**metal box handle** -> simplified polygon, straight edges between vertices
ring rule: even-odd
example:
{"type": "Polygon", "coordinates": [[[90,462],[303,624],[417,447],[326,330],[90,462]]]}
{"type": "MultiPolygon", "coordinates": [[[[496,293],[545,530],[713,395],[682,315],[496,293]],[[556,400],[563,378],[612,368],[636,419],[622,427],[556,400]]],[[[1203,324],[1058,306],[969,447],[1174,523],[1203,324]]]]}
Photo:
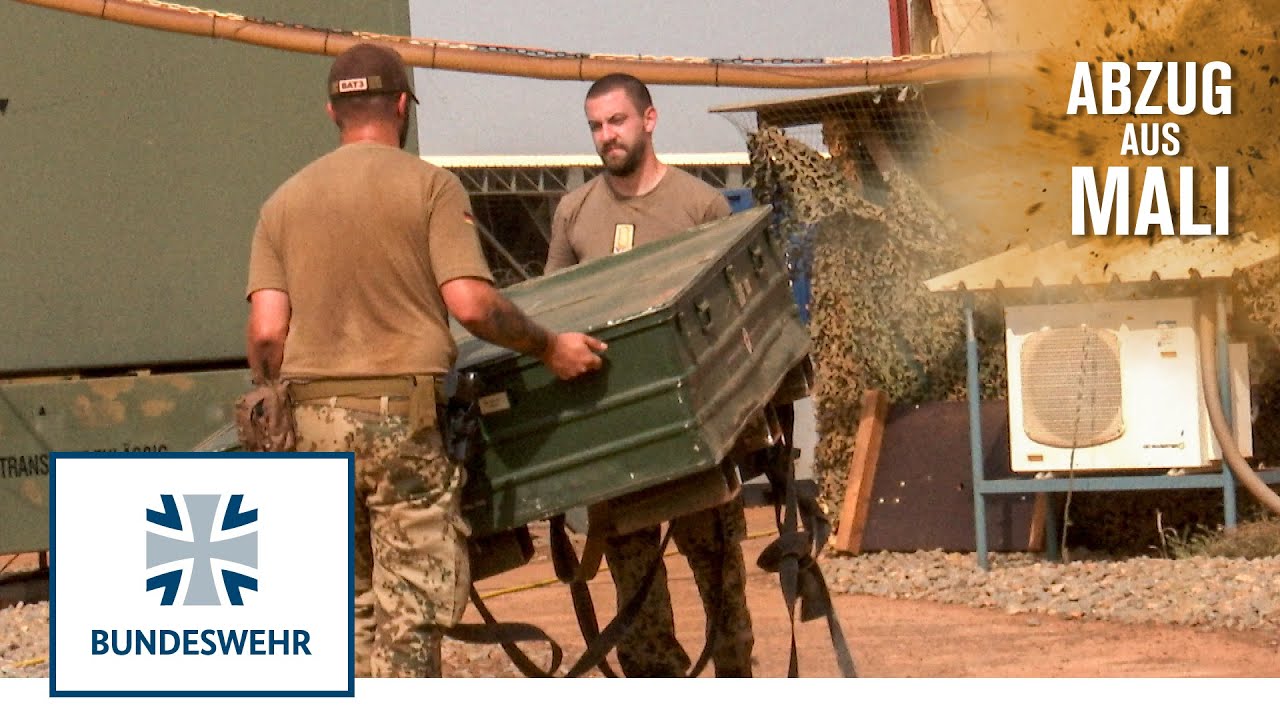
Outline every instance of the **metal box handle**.
{"type": "Polygon", "coordinates": [[[765,259],[763,249],[758,245],[754,245],[749,249],[749,254],[753,265],[757,275],[763,275],[765,268],[765,259]]]}
{"type": "Polygon", "coordinates": [[[695,308],[704,331],[710,331],[712,327],[713,323],[711,311],[711,304],[707,299],[703,298],[695,304],[695,308]]]}
{"type": "Polygon", "coordinates": [[[728,265],[724,271],[727,282],[739,307],[745,307],[754,289],[749,276],[745,276],[740,279],[734,269],[733,265],[728,265]]]}

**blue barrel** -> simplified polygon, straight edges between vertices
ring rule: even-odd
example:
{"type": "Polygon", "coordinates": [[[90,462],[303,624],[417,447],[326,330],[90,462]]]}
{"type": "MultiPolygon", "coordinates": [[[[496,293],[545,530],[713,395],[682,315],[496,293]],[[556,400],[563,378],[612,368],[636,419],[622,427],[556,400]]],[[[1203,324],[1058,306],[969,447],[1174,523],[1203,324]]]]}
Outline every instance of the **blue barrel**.
{"type": "Polygon", "coordinates": [[[751,190],[748,188],[734,188],[721,190],[728,201],[732,212],[735,213],[756,206],[755,200],[751,190]]]}

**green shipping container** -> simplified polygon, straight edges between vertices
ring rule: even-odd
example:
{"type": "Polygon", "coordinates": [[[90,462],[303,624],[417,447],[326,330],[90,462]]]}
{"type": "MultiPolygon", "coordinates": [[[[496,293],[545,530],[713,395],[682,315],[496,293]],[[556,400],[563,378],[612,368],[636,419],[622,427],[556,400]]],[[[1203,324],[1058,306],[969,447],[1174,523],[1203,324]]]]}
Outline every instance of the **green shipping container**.
{"type": "Polygon", "coordinates": [[[729,455],[741,433],[773,398],[793,370],[806,362],[810,341],[791,296],[783,249],[765,233],[769,210],[764,207],[739,213],[656,243],[507,288],[504,294],[540,323],[556,331],[585,331],[609,343],[602,371],[570,382],[559,381],[539,362],[481,341],[456,327],[460,373],[474,373],[480,383],[483,447],[464,494],[464,513],[479,536],[521,526],[574,508],[620,497],[715,468],[729,455]]]}
{"type": "MultiPolygon", "coordinates": [[[[5,318],[0,346],[0,555],[48,548],[49,513],[48,452],[146,449],[184,452],[230,419],[232,401],[250,385],[244,368],[245,285],[249,245],[260,205],[281,181],[337,144],[337,130],[324,112],[329,58],[141,28],[13,2],[0,2],[0,212],[0,302],[5,318]]],[[[216,4],[220,11],[314,25],[408,35],[410,10],[405,0],[312,0],[225,0],[216,4]]]]}

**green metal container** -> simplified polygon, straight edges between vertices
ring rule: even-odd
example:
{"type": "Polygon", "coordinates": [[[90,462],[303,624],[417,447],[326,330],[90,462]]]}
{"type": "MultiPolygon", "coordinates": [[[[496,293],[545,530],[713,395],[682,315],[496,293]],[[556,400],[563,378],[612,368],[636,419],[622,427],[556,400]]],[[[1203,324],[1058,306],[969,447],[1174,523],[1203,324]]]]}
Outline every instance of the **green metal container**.
{"type": "MultiPolygon", "coordinates": [[[[0,374],[79,371],[89,368],[153,368],[161,364],[200,364],[244,358],[245,285],[250,240],[260,206],[275,187],[308,162],[336,146],[338,132],[325,113],[325,81],[332,58],[151,30],[5,1],[0,6],[0,98],[8,101],[0,117],[0,183],[3,187],[3,220],[0,224],[0,307],[5,308],[4,342],[0,343],[0,374]]],[[[408,34],[409,20],[406,0],[337,1],[229,0],[213,4],[221,11],[315,25],[408,34]]]]}
{"type": "MultiPolygon", "coordinates": [[[[261,202],[290,174],[336,145],[338,132],[325,114],[325,80],[332,58],[144,29],[18,3],[0,2],[0,183],[4,186],[0,230],[0,307],[5,308],[4,342],[0,343],[0,555],[48,548],[48,451],[188,449],[228,421],[235,397],[250,386],[243,366],[246,305],[243,297],[250,240],[261,202]]],[[[409,9],[406,0],[319,1],[227,0],[216,5],[222,11],[320,26],[409,34],[409,9]]]]}
{"type": "Polygon", "coordinates": [[[483,451],[464,492],[464,512],[478,536],[520,526],[576,507],[608,500],[717,467],[734,446],[738,436],[774,396],[790,372],[806,359],[810,340],[791,295],[783,251],[765,232],[769,209],[749,210],[649,245],[507,288],[503,293],[533,318],[555,331],[585,331],[609,343],[602,371],[570,382],[559,381],[537,361],[484,342],[455,327],[459,372],[476,374],[481,384],[483,451]]]}
{"type": "Polygon", "coordinates": [[[192,373],[127,376],[86,380],[74,379],[0,383],[0,555],[48,549],[49,545],[49,451],[167,452],[188,450],[231,420],[233,399],[251,386],[247,369],[192,373]]]}

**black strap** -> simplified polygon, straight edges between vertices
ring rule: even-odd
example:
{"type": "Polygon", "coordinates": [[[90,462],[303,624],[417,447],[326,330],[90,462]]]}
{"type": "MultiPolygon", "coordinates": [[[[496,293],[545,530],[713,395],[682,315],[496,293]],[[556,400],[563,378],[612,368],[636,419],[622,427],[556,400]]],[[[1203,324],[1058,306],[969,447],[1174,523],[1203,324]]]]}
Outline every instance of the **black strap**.
{"type": "Polygon", "coordinates": [[[778,526],[778,537],[763,550],[757,562],[758,567],[770,572],[777,572],[791,624],[791,638],[788,677],[798,677],[798,661],[795,635],[796,603],[800,600],[802,622],[825,616],[839,668],[844,677],[857,677],[855,666],[837,617],[821,570],[815,559],[816,550],[824,545],[830,529],[814,498],[800,499],[794,475],[794,455],[790,442],[794,416],[791,407],[778,408],[786,441],[771,450],[765,474],[770,483],[775,503],[775,516],[778,526]],[[799,528],[802,515],[805,529],[799,528]]]}
{"type": "MultiPolygon", "coordinates": [[[[518,669],[527,676],[540,678],[555,677],[563,658],[563,651],[544,631],[531,625],[522,623],[499,623],[488,609],[473,586],[470,593],[471,600],[484,620],[484,626],[462,625],[446,630],[448,637],[470,642],[501,645],[518,669]],[[548,642],[552,649],[551,667],[545,670],[537,666],[514,642],[525,640],[548,642]]],[[[605,658],[630,627],[641,607],[661,563],[670,539],[669,529],[662,541],[657,562],[651,565],[642,580],[640,589],[619,611],[606,627],[588,642],[583,654],[562,677],[579,677],[593,667],[605,666],[605,658]]],[[[588,627],[583,633],[589,632],[593,623],[584,622],[580,616],[579,621],[588,627]]]]}
{"type": "Polygon", "coordinates": [[[663,536],[656,560],[650,566],[642,580],[638,590],[617,613],[595,640],[589,644],[583,654],[565,676],[569,677],[577,677],[604,660],[608,652],[614,648],[633,623],[641,608],[659,568],[664,562],[665,551],[670,541],[670,527],[663,536]]]}
{"type": "MultiPolygon", "coordinates": [[[[528,677],[554,677],[561,664],[563,653],[560,647],[541,629],[525,623],[499,623],[488,609],[473,586],[471,590],[471,600],[485,621],[483,626],[460,625],[445,632],[449,636],[461,641],[501,645],[518,669],[528,677]],[[545,670],[537,666],[515,643],[515,641],[546,641],[552,648],[551,667],[545,670]]],[[[607,667],[606,657],[632,625],[646,598],[659,568],[664,561],[665,552],[670,540],[669,527],[661,542],[657,559],[647,570],[635,595],[628,600],[603,630],[588,640],[584,653],[562,677],[579,677],[594,667],[600,668],[603,673],[607,667]]],[[[708,619],[707,644],[688,676],[692,677],[702,673],[710,659],[716,635],[715,623],[708,619]]],[[[721,593],[718,588],[715,594],[715,618],[721,613],[721,593]]],[[[593,630],[595,623],[580,619],[580,629],[585,624],[584,635],[593,630]]],[[[590,594],[586,592],[586,601],[590,603],[590,594]]]]}
{"type": "MultiPolygon", "coordinates": [[[[587,582],[581,577],[578,558],[565,529],[565,519],[563,515],[557,515],[550,519],[550,546],[553,565],[558,579],[569,585],[570,593],[580,631],[588,647],[598,638],[600,633],[594,605],[587,582]]],[[[606,677],[614,678],[618,676],[603,656],[597,667],[606,677]]]]}
{"type": "MultiPolygon", "coordinates": [[[[594,639],[588,639],[588,645],[582,656],[567,673],[565,677],[577,677],[592,667],[604,663],[607,655],[617,644],[631,627],[643,606],[659,570],[665,562],[665,554],[671,538],[671,530],[669,525],[660,544],[656,558],[647,570],[635,594],[621,606],[613,619],[594,639]]],[[[722,611],[721,590],[722,581],[717,567],[713,607],[714,613],[708,616],[705,635],[706,641],[702,652],[686,677],[696,677],[704,670],[711,658],[719,623],[715,622],[722,611]]],[[[583,590],[589,602],[589,591],[583,582],[583,590]]]]}
{"type": "Polygon", "coordinates": [[[473,584],[470,589],[470,600],[484,620],[484,624],[461,624],[444,630],[444,634],[453,639],[470,643],[501,645],[518,669],[528,677],[553,677],[563,661],[563,652],[559,645],[541,629],[526,623],[501,623],[496,620],[483,601],[473,584]],[[536,665],[515,643],[522,641],[547,642],[551,650],[550,668],[544,670],[536,665]]]}

